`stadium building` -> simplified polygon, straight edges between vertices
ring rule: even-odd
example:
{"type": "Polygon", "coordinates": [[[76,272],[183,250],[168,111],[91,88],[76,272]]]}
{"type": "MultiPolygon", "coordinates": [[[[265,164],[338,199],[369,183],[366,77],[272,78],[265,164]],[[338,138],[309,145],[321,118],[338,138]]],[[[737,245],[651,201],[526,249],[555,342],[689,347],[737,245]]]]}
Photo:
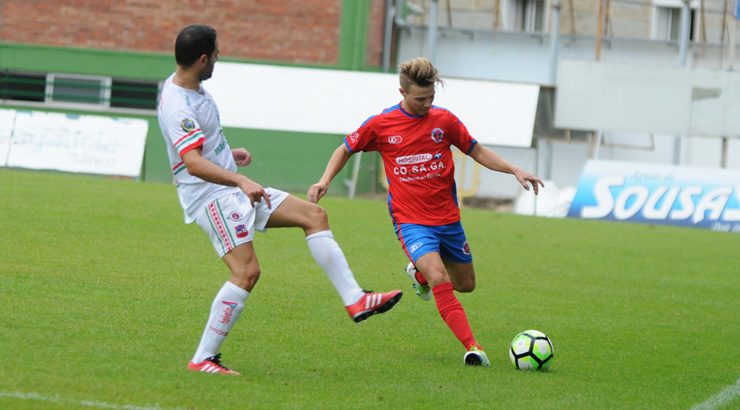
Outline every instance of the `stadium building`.
{"type": "MultiPolygon", "coordinates": [[[[197,1],[0,1],[0,100],[3,110],[51,113],[139,119],[147,123],[141,171],[135,176],[145,181],[169,181],[171,176],[155,117],[158,87],[173,69],[172,38],[182,25],[203,22],[219,29],[222,59],[218,68],[223,84],[206,85],[230,99],[220,103],[227,136],[235,144],[247,145],[258,159],[249,171],[255,179],[301,192],[316,180],[332,149],[362,120],[399,100],[394,84],[396,63],[419,55],[431,58],[451,83],[438,96],[437,103],[456,112],[479,140],[561,188],[576,186],[586,161],[593,159],[724,169],[740,169],[740,122],[734,114],[740,106],[740,81],[737,73],[736,16],[733,2],[721,0],[387,0],[319,0],[219,3],[217,7],[201,7],[197,1]],[[285,99],[283,86],[289,78],[307,87],[299,96],[285,99]],[[262,111],[281,104],[282,115],[262,111]]],[[[506,176],[483,171],[461,160],[461,195],[514,201],[519,193],[518,185],[506,176]]],[[[334,194],[382,193],[384,180],[376,156],[366,155],[345,171],[346,185],[333,184],[334,194]]],[[[11,135],[20,136],[8,124],[0,135],[0,152],[7,157],[2,165],[23,167],[23,159],[10,160],[11,135]]]]}

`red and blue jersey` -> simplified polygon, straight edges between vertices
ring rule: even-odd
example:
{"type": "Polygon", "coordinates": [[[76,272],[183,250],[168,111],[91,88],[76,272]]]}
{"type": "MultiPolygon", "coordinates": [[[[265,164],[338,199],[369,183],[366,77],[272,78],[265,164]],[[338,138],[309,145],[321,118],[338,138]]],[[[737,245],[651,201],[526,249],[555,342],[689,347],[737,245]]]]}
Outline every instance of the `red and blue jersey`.
{"type": "Polygon", "coordinates": [[[437,226],[458,222],[460,218],[454,175],[453,145],[465,154],[469,154],[477,142],[458,118],[448,110],[433,106],[425,117],[417,116],[406,111],[398,104],[370,118],[343,141],[351,153],[362,151],[377,151],[381,155],[389,186],[388,206],[394,224],[408,223],[437,226]]]}

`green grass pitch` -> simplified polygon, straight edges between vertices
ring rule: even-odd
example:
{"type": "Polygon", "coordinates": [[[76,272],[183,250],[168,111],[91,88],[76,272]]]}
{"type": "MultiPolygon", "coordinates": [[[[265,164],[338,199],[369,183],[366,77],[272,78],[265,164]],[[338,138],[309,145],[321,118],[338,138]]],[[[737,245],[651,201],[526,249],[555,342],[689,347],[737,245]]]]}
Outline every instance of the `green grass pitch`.
{"type": "MultiPolygon", "coordinates": [[[[406,261],[393,232],[383,201],[324,198],[334,233],[363,288],[379,290],[404,289],[404,298],[393,310],[358,325],[351,322],[328,279],[310,257],[301,230],[277,229],[256,236],[255,243],[263,272],[241,318],[222,348],[225,363],[242,372],[243,378],[221,377],[188,372],[185,368],[199,340],[212,298],[229,275],[197,225],[184,225],[173,186],[38,172],[0,169],[0,408],[98,408],[121,409],[159,408],[232,409],[257,408],[585,408],[691,408],[737,382],[740,372],[740,235],[681,228],[517,216],[464,208],[462,217],[475,259],[479,286],[472,294],[459,294],[476,335],[493,361],[490,368],[466,368],[462,363],[463,349],[439,317],[433,302],[419,301],[402,271],[406,261]],[[516,371],[508,360],[507,345],[518,332],[532,328],[545,332],[553,341],[556,356],[548,372],[516,371]]],[[[738,404],[737,389],[730,393],[730,406],[738,404]]]]}

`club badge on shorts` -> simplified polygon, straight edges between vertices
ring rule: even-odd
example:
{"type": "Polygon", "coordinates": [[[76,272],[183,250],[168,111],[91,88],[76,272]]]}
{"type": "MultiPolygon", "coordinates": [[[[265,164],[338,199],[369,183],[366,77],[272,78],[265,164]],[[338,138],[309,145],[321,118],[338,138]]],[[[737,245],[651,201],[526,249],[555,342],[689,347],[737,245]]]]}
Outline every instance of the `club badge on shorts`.
{"type": "Polygon", "coordinates": [[[235,228],[235,230],[237,238],[246,238],[249,233],[245,225],[237,225],[235,228]]]}

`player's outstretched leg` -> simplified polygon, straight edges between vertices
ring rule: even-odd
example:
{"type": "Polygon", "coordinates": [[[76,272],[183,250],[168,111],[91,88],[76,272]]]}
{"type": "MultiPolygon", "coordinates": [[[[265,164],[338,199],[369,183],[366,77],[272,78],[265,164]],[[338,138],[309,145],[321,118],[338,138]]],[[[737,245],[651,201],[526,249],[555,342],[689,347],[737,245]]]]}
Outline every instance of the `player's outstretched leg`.
{"type": "Polygon", "coordinates": [[[399,289],[385,293],[364,292],[353,275],[345,256],[339,245],[335,240],[329,227],[328,218],[325,210],[317,205],[290,195],[273,211],[267,223],[267,227],[299,227],[303,229],[306,235],[306,242],[310,252],[316,262],[326,273],[330,281],[338,293],[351,317],[355,322],[359,322],[377,313],[382,313],[391,309],[401,298],[402,293],[399,289]]]}
{"type": "Polygon", "coordinates": [[[398,290],[384,293],[379,293],[363,291],[353,276],[342,250],[334,239],[331,231],[327,230],[308,235],[306,239],[311,253],[315,260],[324,270],[342,299],[351,318],[358,323],[377,313],[383,313],[391,309],[402,298],[402,292],[398,290]]]}

